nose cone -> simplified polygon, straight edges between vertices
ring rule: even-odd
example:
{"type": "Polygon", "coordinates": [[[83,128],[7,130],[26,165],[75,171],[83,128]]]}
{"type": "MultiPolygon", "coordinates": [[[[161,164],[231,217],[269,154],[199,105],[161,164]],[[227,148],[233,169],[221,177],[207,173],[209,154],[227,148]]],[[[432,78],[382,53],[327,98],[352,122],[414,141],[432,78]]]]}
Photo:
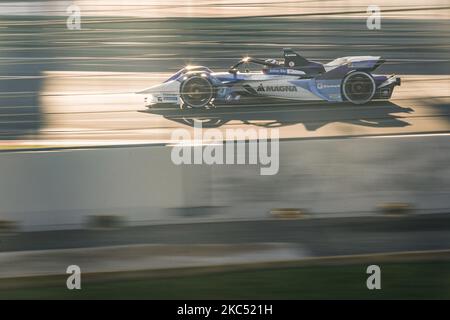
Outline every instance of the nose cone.
{"type": "Polygon", "coordinates": [[[155,85],[145,89],[142,91],[136,92],[139,94],[145,94],[160,93],[164,91],[164,84],[159,84],[155,85]]]}
{"type": "Polygon", "coordinates": [[[166,83],[157,84],[137,93],[140,94],[159,94],[163,93],[174,94],[178,94],[179,92],[180,84],[178,81],[174,80],[175,81],[164,82],[166,83]]]}

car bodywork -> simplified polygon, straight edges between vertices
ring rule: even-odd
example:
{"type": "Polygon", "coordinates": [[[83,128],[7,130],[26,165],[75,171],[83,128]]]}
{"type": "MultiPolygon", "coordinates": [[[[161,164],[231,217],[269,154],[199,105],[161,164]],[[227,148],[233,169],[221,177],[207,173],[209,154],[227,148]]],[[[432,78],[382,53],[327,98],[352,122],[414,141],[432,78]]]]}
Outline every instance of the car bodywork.
{"type": "Polygon", "coordinates": [[[355,56],[339,58],[325,64],[307,60],[290,49],[284,49],[284,60],[280,61],[271,59],[263,60],[248,57],[241,60],[226,72],[214,72],[205,66],[191,66],[183,68],[161,84],[146,89],[137,93],[145,95],[145,105],[149,107],[159,104],[171,104],[183,107],[209,107],[224,104],[235,104],[240,102],[242,97],[263,97],[307,101],[321,101],[338,102],[349,101],[356,104],[360,104],[377,99],[389,99],[395,86],[400,85],[400,78],[393,75],[380,75],[371,73],[385,61],[381,57],[371,56],[355,56]],[[256,65],[261,69],[253,72],[244,68],[250,65],[256,65]]]}

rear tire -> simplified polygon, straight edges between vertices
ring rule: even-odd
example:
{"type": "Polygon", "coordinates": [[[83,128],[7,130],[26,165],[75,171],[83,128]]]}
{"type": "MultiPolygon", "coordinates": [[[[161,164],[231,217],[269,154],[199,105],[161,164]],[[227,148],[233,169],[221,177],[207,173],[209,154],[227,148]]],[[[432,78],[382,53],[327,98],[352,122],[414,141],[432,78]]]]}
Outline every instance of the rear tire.
{"type": "Polygon", "coordinates": [[[363,104],[369,102],[373,97],[375,95],[376,89],[375,81],[371,75],[365,72],[360,71],[356,71],[349,74],[345,77],[342,83],[342,93],[346,99],[354,104],[363,104]]]}

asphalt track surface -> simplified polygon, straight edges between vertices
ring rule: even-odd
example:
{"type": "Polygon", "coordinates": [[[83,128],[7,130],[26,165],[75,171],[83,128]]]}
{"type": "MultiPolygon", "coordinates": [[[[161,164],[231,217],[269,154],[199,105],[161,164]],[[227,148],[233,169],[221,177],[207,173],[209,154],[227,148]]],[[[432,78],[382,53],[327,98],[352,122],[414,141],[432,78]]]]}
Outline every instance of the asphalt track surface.
{"type": "Polygon", "coordinates": [[[402,18],[390,17],[383,19],[382,30],[367,30],[365,16],[344,16],[300,16],[207,19],[187,18],[170,19],[88,17],[83,20],[82,31],[66,30],[64,19],[43,17],[37,18],[7,17],[0,22],[0,68],[3,72],[0,82],[0,132],[3,139],[35,139],[41,141],[98,141],[111,140],[121,143],[133,141],[148,143],[167,141],[174,128],[187,128],[199,118],[210,126],[221,128],[278,127],[282,138],[449,132],[450,23],[448,19],[402,18]],[[167,75],[188,64],[206,65],[214,70],[223,70],[245,55],[263,58],[280,56],[282,47],[292,47],[308,58],[326,62],[340,56],[355,55],[381,55],[389,61],[377,71],[381,73],[396,73],[404,79],[402,87],[397,87],[390,102],[375,102],[362,106],[344,104],[281,102],[274,104],[259,102],[249,106],[229,106],[206,112],[197,111],[184,113],[176,109],[145,110],[141,98],[133,93],[165,79],[167,75]]]}
{"type": "Polygon", "coordinates": [[[116,140],[122,142],[140,141],[144,143],[170,142],[172,131],[177,128],[191,129],[194,124],[201,122],[204,128],[235,129],[258,128],[278,128],[281,138],[312,138],[344,136],[379,135],[418,133],[439,133],[448,132],[450,128],[449,117],[450,111],[448,107],[450,100],[443,91],[445,85],[450,78],[442,77],[428,77],[417,76],[411,79],[405,79],[403,88],[398,88],[393,101],[375,101],[365,105],[339,104],[318,102],[314,103],[282,102],[273,100],[273,104],[263,100],[257,104],[221,106],[208,110],[180,110],[175,107],[157,107],[149,109],[142,106],[142,98],[138,96],[117,95],[112,94],[108,97],[90,94],[91,100],[86,101],[86,96],[82,97],[84,103],[78,111],[71,101],[76,101],[77,96],[50,96],[45,97],[49,104],[48,111],[45,115],[46,123],[40,134],[41,139],[116,140]],[[427,97],[421,96],[420,82],[426,82],[425,87],[439,96],[427,97]],[[99,101],[110,100],[107,111],[99,101]],[[68,101],[63,109],[57,104],[64,100],[68,101]]]}
{"type": "Polygon", "coordinates": [[[133,227],[113,230],[74,230],[18,233],[18,234],[0,237],[0,251],[38,250],[140,244],[213,244],[266,243],[291,243],[300,245],[312,256],[325,256],[407,251],[438,250],[450,249],[450,214],[433,214],[431,215],[412,215],[401,217],[386,217],[380,216],[353,218],[323,218],[319,219],[281,220],[241,221],[213,223],[181,224],[133,227]]]}

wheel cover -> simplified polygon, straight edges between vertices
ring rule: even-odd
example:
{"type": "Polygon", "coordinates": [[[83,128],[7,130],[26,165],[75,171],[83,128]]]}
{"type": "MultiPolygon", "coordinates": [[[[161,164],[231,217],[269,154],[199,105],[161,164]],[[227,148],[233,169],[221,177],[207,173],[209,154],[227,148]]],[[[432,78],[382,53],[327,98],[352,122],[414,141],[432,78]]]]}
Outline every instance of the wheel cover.
{"type": "Polygon", "coordinates": [[[212,99],[214,94],[214,90],[212,85],[209,80],[203,77],[199,76],[194,76],[189,78],[182,84],[181,93],[181,97],[184,102],[188,105],[195,108],[198,107],[203,107],[210,103],[212,99]]]}
{"type": "Polygon", "coordinates": [[[358,104],[362,104],[367,102],[371,100],[375,93],[376,88],[375,83],[372,77],[368,74],[364,72],[354,72],[349,75],[345,78],[342,86],[344,95],[347,100],[353,103],[358,104]]]}

